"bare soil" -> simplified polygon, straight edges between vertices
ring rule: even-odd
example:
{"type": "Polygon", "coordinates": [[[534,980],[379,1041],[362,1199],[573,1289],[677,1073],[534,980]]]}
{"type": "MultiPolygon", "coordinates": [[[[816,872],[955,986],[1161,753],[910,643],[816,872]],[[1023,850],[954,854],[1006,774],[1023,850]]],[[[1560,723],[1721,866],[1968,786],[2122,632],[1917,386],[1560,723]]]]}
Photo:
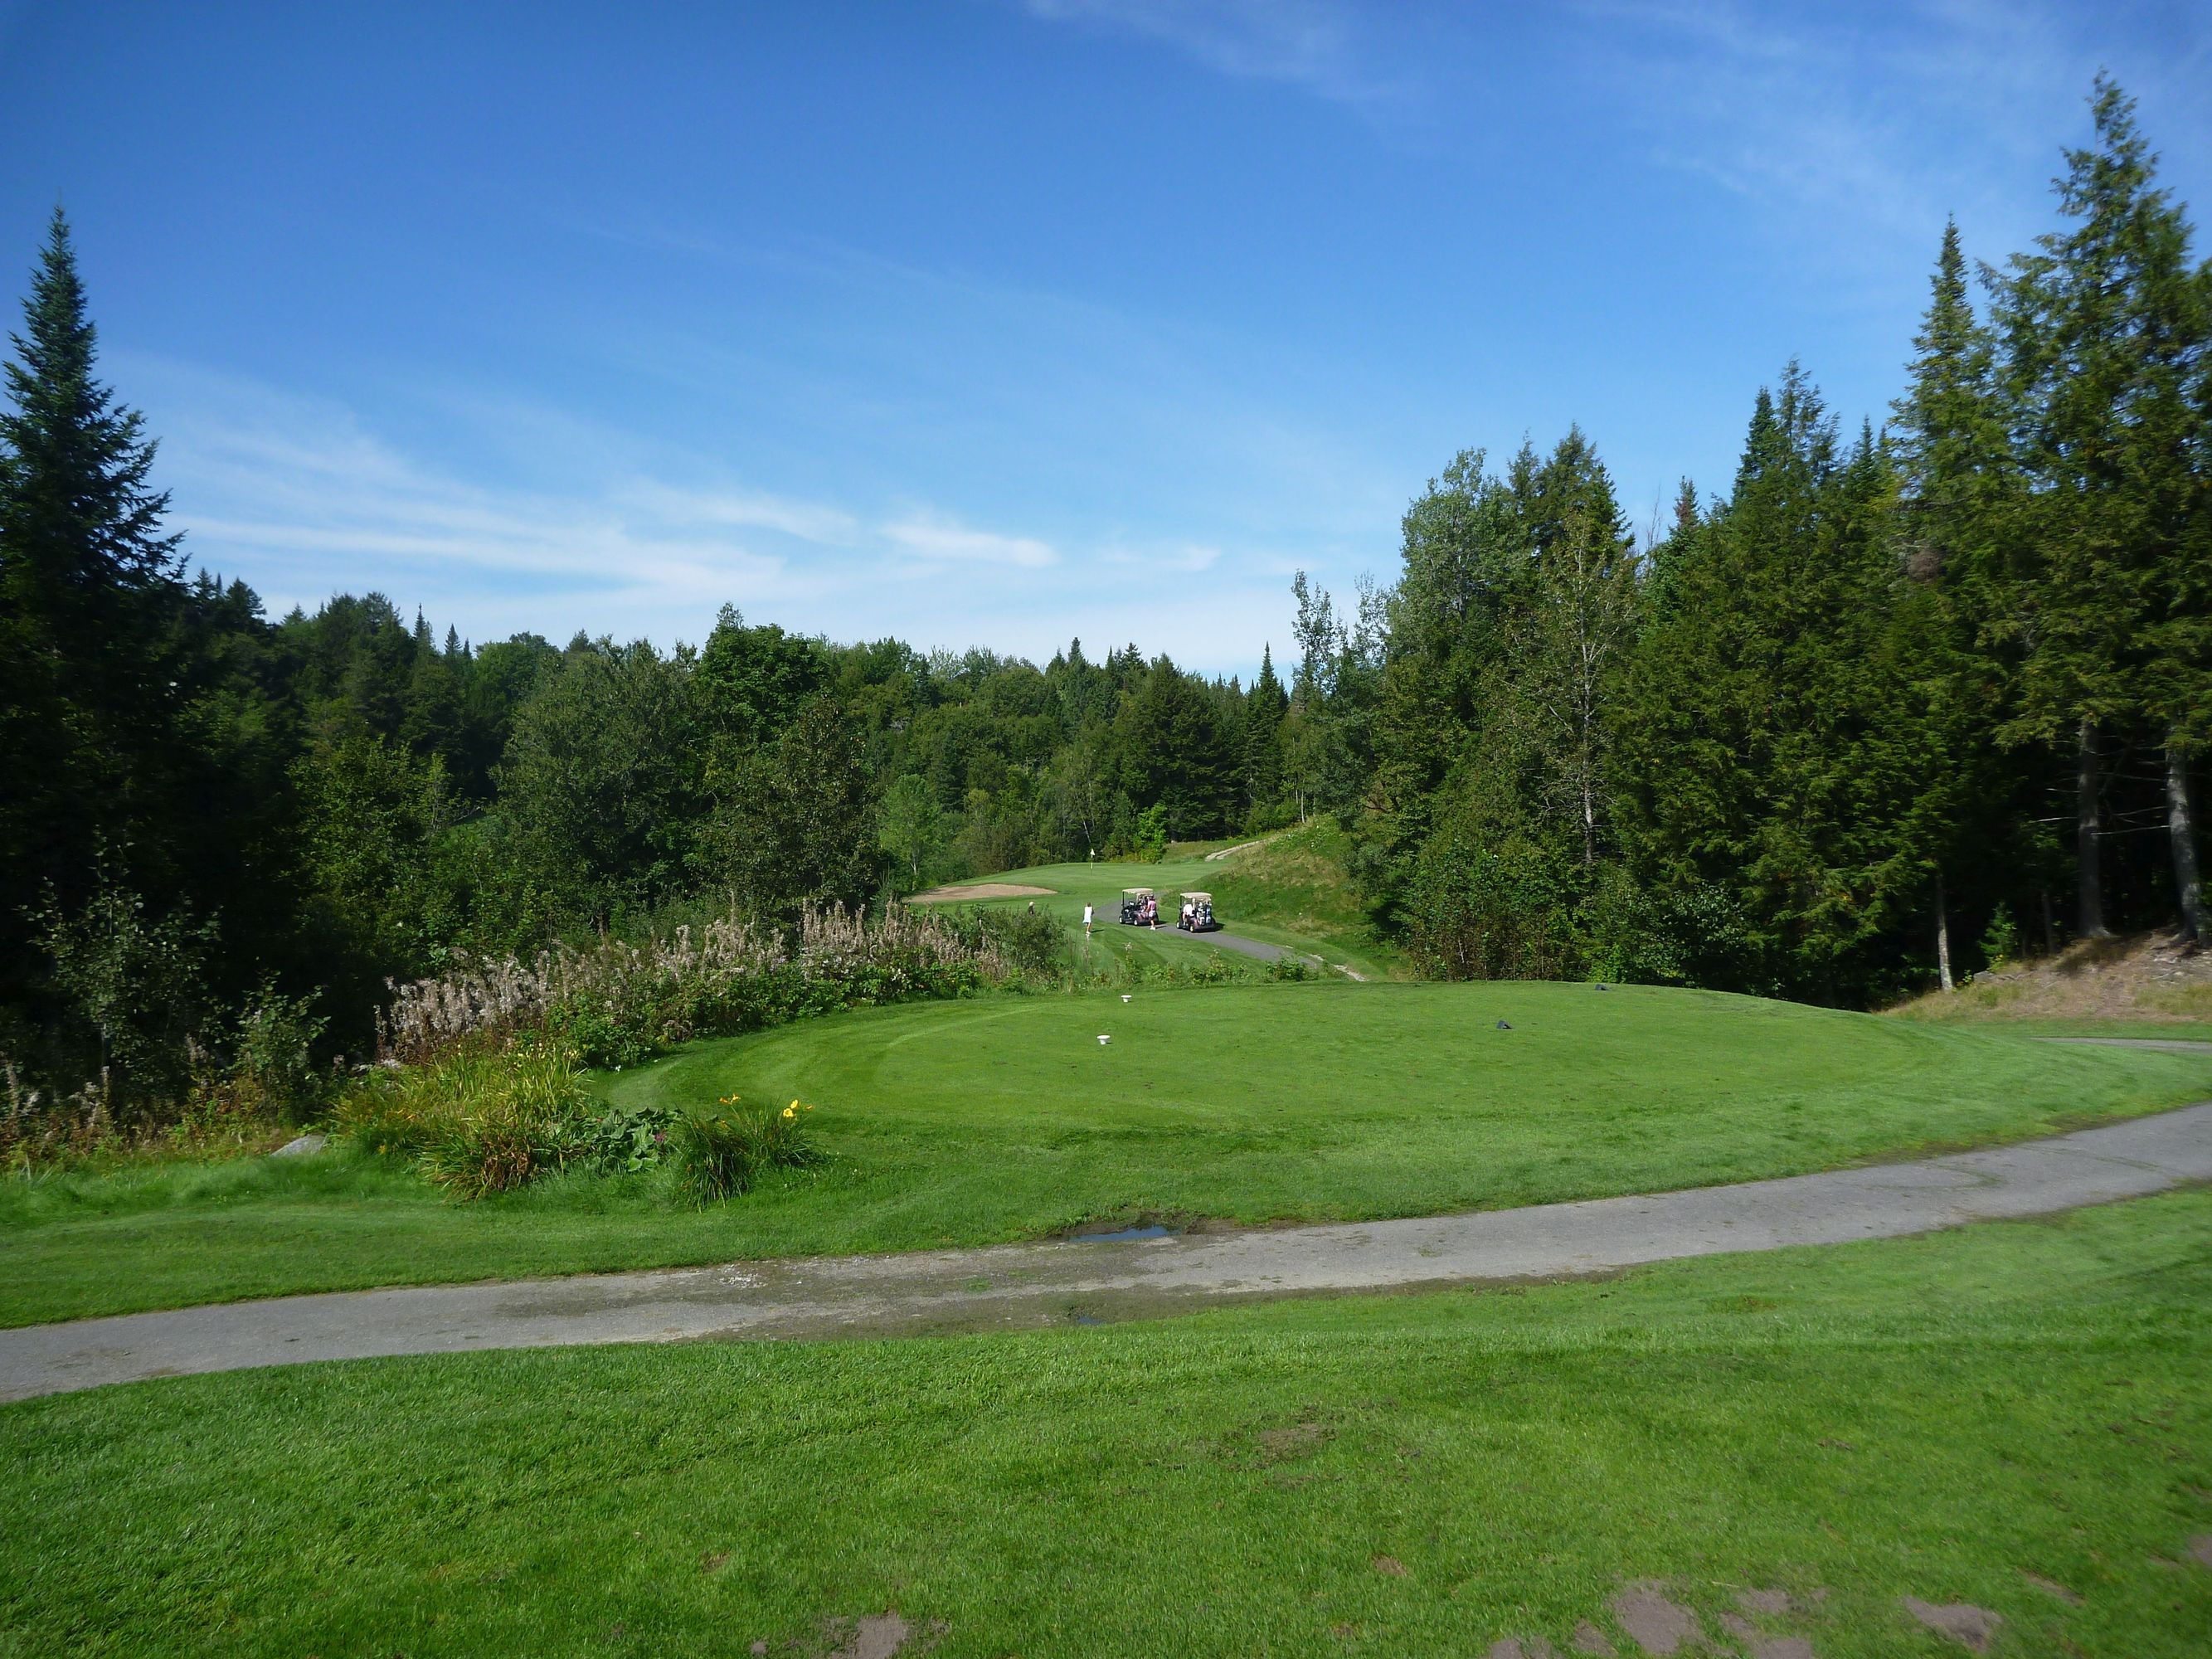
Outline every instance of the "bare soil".
{"type": "Polygon", "coordinates": [[[1908,1612],[1927,1628],[1954,1638],[1978,1654],[1986,1650],[1997,1626],[2003,1622],[1999,1615],[1970,1603],[1932,1604],[1908,1595],[1902,1600],[1908,1612]]]}
{"type": "Polygon", "coordinates": [[[1639,1581],[1624,1587],[1613,1599],[1610,1610],[1621,1628],[1644,1652],[1656,1656],[1674,1655],[1686,1643],[1696,1645],[1701,1633],[1695,1614],[1669,1600],[1657,1583],[1639,1581]]]}
{"type": "Polygon", "coordinates": [[[2078,942],[2053,957],[1984,970],[1954,993],[1931,992],[1890,1012],[1905,1017],[1924,1018],[2105,1020],[2175,1024],[2212,1022],[2212,954],[2169,933],[2149,933],[2078,942]]]}

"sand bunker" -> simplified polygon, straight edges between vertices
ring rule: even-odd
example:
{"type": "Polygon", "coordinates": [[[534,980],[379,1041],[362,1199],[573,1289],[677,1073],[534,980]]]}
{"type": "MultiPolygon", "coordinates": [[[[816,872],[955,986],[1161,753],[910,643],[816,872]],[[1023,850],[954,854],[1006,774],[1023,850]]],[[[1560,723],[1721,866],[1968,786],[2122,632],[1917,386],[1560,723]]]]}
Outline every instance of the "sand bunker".
{"type": "Polygon", "coordinates": [[[1036,886],[1001,883],[981,883],[963,885],[944,886],[913,896],[905,902],[911,903],[937,903],[988,899],[1054,896],[1054,890],[1036,886]]]}

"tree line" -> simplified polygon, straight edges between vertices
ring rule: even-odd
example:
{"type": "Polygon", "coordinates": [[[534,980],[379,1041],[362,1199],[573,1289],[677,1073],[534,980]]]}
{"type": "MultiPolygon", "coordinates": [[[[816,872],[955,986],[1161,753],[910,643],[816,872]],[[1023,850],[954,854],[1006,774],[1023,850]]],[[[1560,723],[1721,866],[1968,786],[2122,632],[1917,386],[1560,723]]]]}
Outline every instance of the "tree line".
{"type": "Polygon", "coordinates": [[[1844,434],[1799,365],[1757,396],[1736,475],[1721,495],[1683,485],[1666,531],[1638,548],[1595,449],[1577,429],[1540,458],[1526,446],[1498,470],[1480,451],[1461,454],[1405,514],[1401,579],[1347,626],[1300,599],[1322,700],[1327,801],[1356,831],[1355,871],[1382,927],[1403,937],[1431,972],[1459,976],[1607,974],[1865,1006],[2024,948],[2175,920],[2200,942],[2205,928],[2193,816],[2212,708],[2212,266],[2191,262],[2186,210],[2160,187],[2130,100],[2100,77],[2091,146],[2066,152],[2058,228],[1980,278],[1978,307],[1955,225],[1945,229],[1906,386],[1885,427],[1844,434]]]}
{"type": "Polygon", "coordinates": [[[96,336],[59,212],[33,276],[0,418],[0,1046],[14,1089],[97,1084],[119,1115],[178,1099],[204,1057],[270,1042],[359,1054],[387,981],[439,971],[459,957],[667,926],[705,905],[782,921],[810,901],[863,905],[950,878],[1059,860],[1158,854],[1169,841],[1261,830],[1325,811],[1349,830],[1351,874],[1376,927],[1442,976],[1606,975],[1869,1005],[1997,955],[2172,919],[2203,936],[2192,815],[2212,704],[2212,279],[2117,87],[2099,82],[2091,146],[2066,155],[2059,228],[1973,283],[1955,228],[1946,229],[1905,390],[1884,425],[1846,435],[1796,364],[1756,398],[1738,471],[1724,495],[1683,487],[1664,533],[1633,537],[1595,446],[1577,428],[1547,453],[1462,453],[1407,508],[1397,580],[1339,602],[1300,574],[1287,684],[1268,654],[1252,684],[1196,676],[1128,645],[1093,660],[1077,641],[1048,662],[801,636],[726,608],[697,647],[530,635],[472,645],[369,592],[271,621],[246,585],[189,570],[152,478],[153,441],[96,374],[96,336]]]}
{"type": "Polygon", "coordinates": [[[96,374],[96,343],[65,220],[58,211],[33,278],[0,420],[0,1048],[16,1099],[93,1083],[117,1116],[159,1112],[190,1091],[193,1067],[277,1029],[294,1047],[361,1054],[389,981],[441,971],[463,955],[533,953],[550,939],[640,933],[736,902],[758,921],[787,925],[808,902],[862,906],[950,878],[1054,860],[1158,855],[1169,841],[1280,823],[1291,812],[1281,758],[1290,700],[1268,660],[1249,689],[1122,647],[1093,661],[1077,641],[1044,667],[984,650],[926,654],[896,639],[842,645],[723,612],[697,647],[528,635],[474,646],[370,592],[271,620],[247,586],[189,569],[151,480],[155,443],[96,374]]]}

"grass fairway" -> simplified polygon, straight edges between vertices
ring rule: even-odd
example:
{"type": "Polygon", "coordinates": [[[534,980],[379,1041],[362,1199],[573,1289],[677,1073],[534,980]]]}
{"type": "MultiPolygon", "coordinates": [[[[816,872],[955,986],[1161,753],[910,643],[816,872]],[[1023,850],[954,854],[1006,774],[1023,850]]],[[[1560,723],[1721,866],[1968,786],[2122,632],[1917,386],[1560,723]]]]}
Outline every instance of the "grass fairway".
{"type": "Polygon", "coordinates": [[[1714,1631],[1744,1589],[1787,1591],[1794,1608],[1753,1622],[1809,1638],[1820,1659],[1892,1659],[1966,1651],[1912,1623],[1899,1599],[1972,1603],[2002,1619],[1993,1651],[2008,1656],[2201,1656],[2212,1620],[2212,1571],[2190,1555],[2212,1517],[2212,1195],[2195,1191],[2031,1224],[1995,1224],[1922,1239],[1670,1264],[1595,1284],[1273,1304],[1145,1326],[884,1343],[546,1351],[331,1365],[155,1382],[0,1408],[9,1548],[0,1554],[0,1654],[467,1655],[825,1653],[830,1620],[897,1612],[936,1635],[933,1656],[1480,1655],[1504,1635],[1567,1644],[1585,1620],[1632,1653],[1606,1608],[1624,1580],[1655,1580],[1714,1631]]]}
{"type": "Polygon", "coordinates": [[[868,1010],[711,1043],[603,1081],[615,1097],[702,1105],[734,1091],[755,1099],[806,1098],[830,1163],[702,1213],[670,1208],[652,1178],[557,1180],[476,1206],[449,1204],[404,1169],[354,1158],[245,1164],[0,1183],[0,1322],[13,1324],[275,1293],[732,1260],[749,1256],[984,1243],[1042,1236],[1098,1218],[1164,1215],[1249,1223],[1416,1215],[1751,1179],[2041,1133],[2212,1094],[2212,1058],[2045,1045],[1999,1034],[1690,992],[1524,984],[1362,986],[1334,983],[995,999],[868,1010]]]}
{"type": "MultiPolygon", "coordinates": [[[[1033,902],[1059,922],[1070,942],[1070,962],[1084,973],[1121,977],[1135,964],[1195,963],[1222,953],[1205,935],[1184,936],[1172,927],[1182,890],[1210,891],[1226,932],[1316,956],[1370,981],[1406,976],[1402,955],[1372,937],[1340,865],[1342,833],[1331,823],[1316,823],[1217,861],[1193,854],[1152,864],[1111,862],[1062,864],[1001,872],[986,878],[989,883],[1037,886],[1050,891],[1033,902]],[[1157,930],[1121,927],[1116,920],[1124,888],[1150,886],[1160,896],[1163,925],[1157,930]],[[1087,945],[1082,936],[1081,913],[1086,902],[1094,907],[1097,925],[1087,945]]],[[[1031,900],[1012,898],[988,901],[992,905],[1019,908],[1031,900]]]]}

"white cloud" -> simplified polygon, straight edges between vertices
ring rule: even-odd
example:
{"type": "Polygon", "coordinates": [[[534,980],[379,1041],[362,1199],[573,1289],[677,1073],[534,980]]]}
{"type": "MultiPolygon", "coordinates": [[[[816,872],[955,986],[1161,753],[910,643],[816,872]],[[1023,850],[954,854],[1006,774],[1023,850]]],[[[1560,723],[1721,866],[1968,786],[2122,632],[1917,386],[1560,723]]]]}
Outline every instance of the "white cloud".
{"type": "Polygon", "coordinates": [[[861,534],[854,515],[840,508],[754,492],[708,489],[679,489],[653,480],[640,479],[622,489],[620,500],[643,513],[669,521],[726,528],[759,528],[775,531],[803,541],[826,546],[851,546],[861,534]]]}
{"type": "Polygon", "coordinates": [[[1221,73],[1242,78],[1274,81],[1303,88],[1328,100],[1359,106],[1402,100],[1412,89],[1405,80],[1377,77],[1362,65],[1354,11],[1342,0],[1021,0],[1025,10],[1037,19],[1132,34],[1160,42],[1221,73]]]}
{"type": "Polygon", "coordinates": [[[1704,177],[1773,211],[1777,239],[1815,247],[1885,285],[1929,265],[1944,217],[1958,216],[1972,247],[1994,259],[2049,224],[2045,183],[2061,167],[2060,145],[2085,141],[2090,78],[2101,65],[2165,113],[2152,129],[2154,144],[2193,143],[2193,156],[2171,155],[2187,169],[2203,159],[2203,91],[2176,68],[2212,51],[2212,28],[2170,29],[2172,52],[2165,61],[2113,62],[2115,31],[2032,0],[1916,0],[1892,14],[1846,7],[1825,10],[1756,9],[1735,0],[1655,5],[1581,0],[1577,9],[1606,43],[1611,82],[1646,129],[1656,161],[1704,177]]]}
{"type": "Polygon", "coordinates": [[[1012,537],[967,528],[937,514],[921,513],[884,526],[883,533],[893,544],[924,559],[994,563],[1034,569],[1056,563],[1057,555],[1049,544],[1032,538],[1012,537]]]}

